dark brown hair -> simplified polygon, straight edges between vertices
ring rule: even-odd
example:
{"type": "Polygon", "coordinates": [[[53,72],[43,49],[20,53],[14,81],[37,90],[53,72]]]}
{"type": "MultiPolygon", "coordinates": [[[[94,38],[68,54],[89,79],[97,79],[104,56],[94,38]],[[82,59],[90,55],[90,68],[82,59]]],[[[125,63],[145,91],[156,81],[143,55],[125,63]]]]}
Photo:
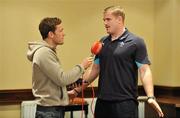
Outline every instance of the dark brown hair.
{"type": "Polygon", "coordinates": [[[50,31],[55,32],[57,24],[58,25],[62,23],[60,22],[62,22],[60,18],[55,17],[51,18],[49,17],[44,18],[40,23],[39,26],[39,30],[43,39],[43,40],[47,38],[48,36],[48,34],[50,31]]]}

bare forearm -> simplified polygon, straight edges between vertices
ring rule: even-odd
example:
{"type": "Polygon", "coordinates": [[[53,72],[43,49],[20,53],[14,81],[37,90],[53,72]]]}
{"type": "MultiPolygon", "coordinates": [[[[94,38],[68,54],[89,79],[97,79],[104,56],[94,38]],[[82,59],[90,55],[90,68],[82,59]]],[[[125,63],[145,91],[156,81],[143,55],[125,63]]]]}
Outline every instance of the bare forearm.
{"type": "Polygon", "coordinates": [[[154,96],[154,89],[153,85],[152,74],[150,69],[149,66],[144,65],[146,66],[144,67],[140,70],[140,78],[143,85],[145,91],[148,97],[149,96],[154,96]]]}
{"type": "MultiPolygon", "coordinates": [[[[95,65],[93,65],[92,69],[90,71],[86,71],[86,72],[83,76],[83,80],[87,81],[83,84],[83,89],[87,88],[89,85],[90,84],[98,77],[99,73],[99,66],[95,65]]],[[[75,88],[76,90],[80,92],[82,90],[82,86],[80,87],[75,88]]]]}

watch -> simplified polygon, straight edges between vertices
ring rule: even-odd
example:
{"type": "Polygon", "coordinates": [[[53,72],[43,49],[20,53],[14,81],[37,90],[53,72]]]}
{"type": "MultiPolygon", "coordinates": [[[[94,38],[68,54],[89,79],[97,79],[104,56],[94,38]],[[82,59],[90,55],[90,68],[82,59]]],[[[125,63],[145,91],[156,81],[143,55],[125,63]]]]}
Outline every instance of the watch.
{"type": "Polygon", "coordinates": [[[150,96],[147,98],[147,102],[149,99],[153,99],[156,100],[155,96],[150,96]]]}

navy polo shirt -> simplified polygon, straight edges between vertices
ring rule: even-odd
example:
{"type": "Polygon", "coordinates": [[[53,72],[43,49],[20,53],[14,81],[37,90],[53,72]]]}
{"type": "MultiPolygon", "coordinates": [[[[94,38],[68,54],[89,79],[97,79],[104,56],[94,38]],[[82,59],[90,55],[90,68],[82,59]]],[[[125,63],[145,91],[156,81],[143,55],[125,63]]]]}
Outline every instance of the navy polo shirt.
{"type": "Polygon", "coordinates": [[[126,29],[124,33],[117,39],[113,41],[111,41],[111,37],[110,35],[105,38],[103,38],[103,46],[101,51],[95,58],[95,64],[98,59],[100,65],[100,69],[98,87],[98,95],[97,97],[103,100],[116,101],[131,100],[129,99],[136,100],[137,98],[137,94],[138,74],[138,66],[142,64],[150,64],[150,62],[148,58],[147,50],[144,42],[141,38],[133,34],[126,29]]]}

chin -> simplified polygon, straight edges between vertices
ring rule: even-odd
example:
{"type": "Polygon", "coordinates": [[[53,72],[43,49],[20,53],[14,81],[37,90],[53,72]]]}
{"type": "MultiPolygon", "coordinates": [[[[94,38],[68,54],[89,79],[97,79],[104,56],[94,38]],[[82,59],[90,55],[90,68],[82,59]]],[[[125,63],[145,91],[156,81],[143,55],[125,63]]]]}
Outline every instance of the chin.
{"type": "Polygon", "coordinates": [[[111,32],[109,31],[106,32],[109,34],[111,34],[111,32]]]}
{"type": "Polygon", "coordinates": [[[111,31],[107,29],[106,31],[108,34],[112,32],[111,31]]]}

